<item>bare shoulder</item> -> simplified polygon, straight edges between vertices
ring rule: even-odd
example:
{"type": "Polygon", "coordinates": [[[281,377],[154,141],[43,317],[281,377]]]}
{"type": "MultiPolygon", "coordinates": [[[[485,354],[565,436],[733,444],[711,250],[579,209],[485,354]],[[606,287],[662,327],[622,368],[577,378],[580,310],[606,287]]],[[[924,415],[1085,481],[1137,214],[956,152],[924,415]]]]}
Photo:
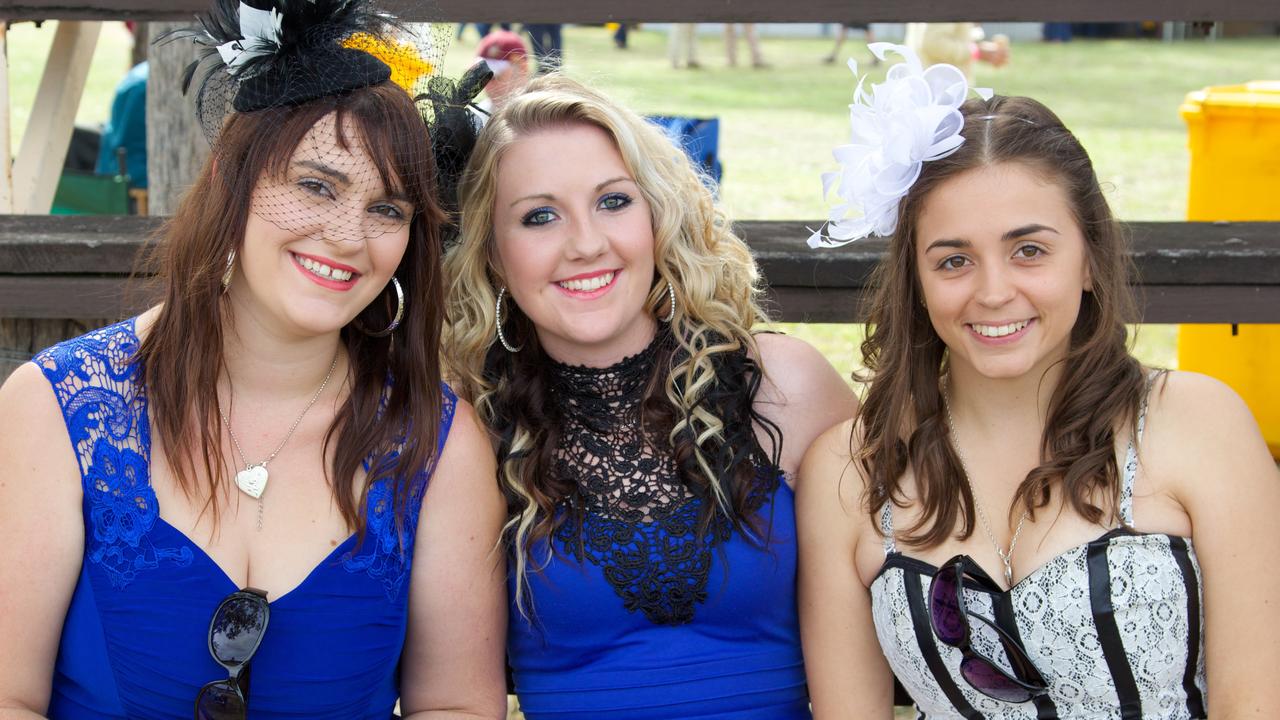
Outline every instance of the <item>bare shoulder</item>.
{"type": "MultiPolygon", "coordinates": [[[[0,474],[0,524],[4,524],[6,513],[25,514],[35,507],[43,509],[34,515],[43,518],[44,526],[71,529],[78,527],[82,494],[80,467],[57,400],[52,387],[36,364],[26,363],[13,372],[0,388],[0,464],[5,469],[0,474]]],[[[75,533],[67,533],[68,541],[75,533]]]]}
{"type": "Polygon", "coordinates": [[[481,423],[478,414],[469,402],[457,398],[449,431],[435,469],[432,484],[453,484],[457,481],[464,481],[469,485],[475,485],[474,490],[481,493],[490,487],[497,492],[494,452],[487,432],[481,423]]]}
{"type": "Polygon", "coordinates": [[[855,459],[861,436],[855,419],[850,419],[839,423],[821,433],[812,443],[805,454],[800,468],[797,492],[801,497],[813,499],[818,503],[834,503],[845,508],[861,506],[866,487],[866,479],[859,463],[855,459]]]}
{"type": "Polygon", "coordinates": [[[1191,499],[1210,488],[1215,492],[1223,492],[1226,479],[1242,480],[1275,473],[1275,467],[1257,424],[1248,407],[1236,392],[1217,379],[1193,372],[1171,371],[1157,380],[1151,391],[1144,435],[1141,445],[1142,462],[1156,475],[1169,478],[1174,492],[1181,498],[1191,499]]]}
{"type": "Polygon", "coordinates": [[[1256,422],[1246,404],[1234,390],[1224,383],[1210,376],[1188,371],[1169,371],[1156,380],[1150,393],[1146,426],[1166,440],[1175,441],[1179,445],[1191,444],[1186,449],[1190,452],[1200,452],[1206,449],[1202,445],[1213,444],[1216,439],[1258,433],[1256,422]]]}
{"type": "Polygon", "coordinates": [[[763,333],[756,336],[760,364],[764,371],[764,379],[755,403],[758,411],[778,425],[783,435],[782,467],[790,475],[794,474],[805,452],[819,434],[857,414],[858,400],[852,389],[823,355],[806,341],[780,334],[763,333]]]}
{"type": "Polygon", "coordinates": [[[784,393],[788,391],[803,392],[809,388],[818,387],[836,382],[844,384],[843,379],[823,354],[805,340],[780,333],[761,333],[754,336],[759,353],[758,360],[773,386],[784,393]]]}
{"type": "Polygon", "coordinates": [[[29,362],[17,367],[0,387],[0,427],[10,431],[0,433],[5,436],[13,433],[35,437],[66,435],[65,428],[53,389],[41,370],[35,363],[29,362]]]}
{"type": "Polygon", "coordinates": [[[811,445],[804,459],[805,466],[820,469],[827,469],[836,466],[852,465],[856,444],[860,442],[860,433],[855,419],[848,419],[831,427],[819,435],[811,445]]]}

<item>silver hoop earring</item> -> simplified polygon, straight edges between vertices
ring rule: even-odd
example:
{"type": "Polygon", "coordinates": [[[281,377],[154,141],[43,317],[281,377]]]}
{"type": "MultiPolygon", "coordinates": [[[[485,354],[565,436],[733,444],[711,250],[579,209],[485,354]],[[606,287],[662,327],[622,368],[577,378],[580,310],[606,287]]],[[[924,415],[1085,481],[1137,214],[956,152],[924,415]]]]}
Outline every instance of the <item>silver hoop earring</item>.
{"type": "Polygon", "coordinates": [[[393,275],[391,281],[397,297],[397,307],[396,312],[389,325],[383,330],[376,332],[370,332],[361,327],[360,328],[367,336],[378,338],[388,336],[397,329],[403,318],[405,307],[405,300],[402,288],[397,278],[393,275]]]}
{"type": "Polygon", "coordinates": [[[523,346],[513,346],[505,337],[503,329],[502,314],[502,300],[507,291],[506,287],[502,286],[497,296],[495,307],[495,321],[497,338],[501,344],[508,352],[513,353],[519,352],[523,346]]]}
{"type": "Polygon", "coordinates": [[[221,278],[221,287],[223,293],[227,292],[231,284],[234,272],[234,265],[236,258],[236,252],[234,249],[229,252],[224,272],[221,278]]]}
{"type": "Polygon", "coordinates": [[[674,288],[671,282],[667,280],[669,303],[669,312],[666,317],[662,318],[663,322],[669,323],[673,321],[676,313],[676,300],[674,288]]]}

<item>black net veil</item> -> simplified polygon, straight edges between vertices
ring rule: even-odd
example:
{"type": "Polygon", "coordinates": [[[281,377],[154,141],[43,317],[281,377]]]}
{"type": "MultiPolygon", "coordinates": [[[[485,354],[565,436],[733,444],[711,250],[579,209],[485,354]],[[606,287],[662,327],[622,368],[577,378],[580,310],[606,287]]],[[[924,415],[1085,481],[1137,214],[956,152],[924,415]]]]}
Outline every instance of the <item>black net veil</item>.
{"type": "MultiPolygon", "coordinates": [[[[268,164],[256,181],[251,212],[284,231],[319,235],[328,241],[365,241],[404,230],[421,209],[412,192],[427,180],[438,190],[435,200],[447,210],[454,210],[456,181],[479,127],[466,107],[488,80],[472,70],[460,82],[442,76],[442,65],[453,34],[451,26],[437,23],[406,23],[382,11],[366,0],[215,0],[209,11],[197,17],[198,25],[163,35],[157,42],[189,40],[201,47],[199,58],[186,69],[182,86],[212,147],[212,161],[241,168],[246,147],[270,147],[273,134],[297,143],[290,156],[268,164]],[[240,126],[251,127],[254,137],[247,138],[240,126]]],[[[320,265],[306,268],[340,282],[345,271],[320,265]]]]}

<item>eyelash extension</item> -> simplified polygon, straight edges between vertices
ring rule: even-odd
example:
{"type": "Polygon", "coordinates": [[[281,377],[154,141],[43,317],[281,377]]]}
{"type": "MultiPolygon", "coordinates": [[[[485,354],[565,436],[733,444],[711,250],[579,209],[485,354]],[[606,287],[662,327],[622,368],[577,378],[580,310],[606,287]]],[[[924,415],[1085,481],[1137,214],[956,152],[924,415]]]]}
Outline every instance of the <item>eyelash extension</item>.
{"type": "Polygon", "coordinates": [[[392,204],[379,204],[368,209],[375,214],[389,220],[400,221],[407,219],[408,215],[396,205],[392,204]],[[383,212],[383,210],[390,210],[392,213],[383,212]]]}
{"type": "Polygon", "coordinates": [[[547,207],[540,207],[532,210],[525,214],[521,219],[521,224],[527,226],[538,226],[546,224],[549,220],[542,222],[534,222],[532,219],[541,214],[547,214],[554,215],[554,211],[547,207]]]}
{"type": "Polygon", "coordinates": [[[329,199],[334,199],[336,195],[330,184],[322,180],[311,177],[305,177],[296,181],[296,184],[307,192],[311,194],[329,199]]]}
{"type": "Polygon", "coordinates": [[[633,202],[631,197],[624,193],[616,192],[603,196],[599,202],[602,205],[607,202],[613,200],[621,200],[620,204],[613,207],[604,208],[607,210],[620,210],[628,206],[633,202]]]}

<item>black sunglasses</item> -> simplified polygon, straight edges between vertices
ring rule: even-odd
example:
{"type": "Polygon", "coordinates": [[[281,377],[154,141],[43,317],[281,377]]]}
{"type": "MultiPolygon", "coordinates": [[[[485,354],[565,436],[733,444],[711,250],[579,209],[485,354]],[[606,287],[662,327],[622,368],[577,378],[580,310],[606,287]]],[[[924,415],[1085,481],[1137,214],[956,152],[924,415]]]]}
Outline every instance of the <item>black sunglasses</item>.
{"type": "Polygon", "coordinates": [[[976,690],[995,699],[1013,703],[1022,703],[1047,693],[1047,683],[1027,655],[1023,647],[992,621],[968,610],[963,599],[963,578],[970,574],[966,568],[978,567],[969,556],[959,555],[947,562],[935,573],[930,589],[930,620],[934,632],[942,643],[958,649],[963,653],[960,668],[962,677],[976,690]],[[1007,672],[998,664],[974,650],[971,643],[971,628],[968,617],[974,617],[997,632],[1015,675],[1007,672]]]}
{"type": "Polygon", "coordinates": [[[247,713],[249,682],[249,663],[261,643],[269,620],[270,610],[265,591],[249,587],[232,593],[221,601],[214,613],[210,624],[208,643],[210,653],[217,662],[228,671],[228,678],[211,682],[202,687],[195,701],[194,720],[245,720],[247,713]]]}

